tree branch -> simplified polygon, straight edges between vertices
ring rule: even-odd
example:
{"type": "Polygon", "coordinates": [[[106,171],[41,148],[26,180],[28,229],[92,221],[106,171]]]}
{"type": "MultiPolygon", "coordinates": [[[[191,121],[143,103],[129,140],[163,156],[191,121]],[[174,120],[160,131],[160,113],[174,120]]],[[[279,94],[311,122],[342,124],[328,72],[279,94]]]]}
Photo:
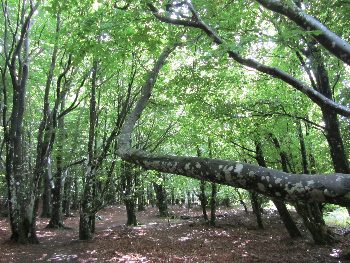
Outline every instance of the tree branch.
{"type": "Polygon", "coordinates": [[[162,53],[151,71],[142,89],[141,95],[133,111],[125,121],[118,139],[118,148],[117,153],[124,160],[139,165],[148,170],[155,170],[161,172],[183,175],[189,177],[242,188],[255,191],[268,196],[292,202],[302,201],[306,202],[331,203],[346,206],[350,206],[350,175],[346,174],[313,175],[299,174],[291,174],[250,164],[240,162],[196,157],[170,156],[154,156],[147,152],[131,148],[131,137],[135,124],[140,117],[148,102],[154,85],[159,72],[166,59],[175,47],[167,47],[162,53]]]}
{"type": "MultiPolygon", "coordinates": [[[[241,56],[238,52],[231,50],[227,50],[228,55],[237,62],[245,66],[249,67],[278,79],[279,79],[305,94],[307,96],[315,103],[322,108],[326,108],[331,109],[341,115],[346,117],[350,117],[350,110],[349,108],[339,104],[328,98],[323,95],[317,91],[309,87],[305,84],[287,73],[277,68],[268,66],[261,63],[253,59],[245,58],[241,56]]],[[[171,24],[197,28],[205,32],[209,37],[213,39],[213,42],[219,45],[225,44],[223,40],[219,37],[213,29],[207,25],[201,20],[191,4],[187,2],[186,4],[191,11],[196,21],[179,19],[175,19],[168,17],[162,16],[153,4],[149,3],[148,6],[156,18],[163,22],[171,24]]]]}
{"type": "Polygon", "coordinates": [[[298,25],[306,31],[309,31],[315,40],[317,41],[332,54],[350,66],[350,44],[329,29],[314,17],[305,13],[299,8],[291,1],[289,5],[285,3],[280,0],[255,0],[260,4],[266,8],[274,12],[278,13],[287,17],[298,25]]]}
{"type": "Polygon", "coordinates": [[[118,154],[123,157],[131,148],[131,137],[132,131],[137,121],[140,117],[142,112],[145,108],[151,95],[151,92],[155,83],[160,70],[165,62],[167,58],[171,53],[179,44],[175,44],[174,46],[166,47],[161,54],[153,68],[150,72],[145,84],[143,86],[141,92],[141,96],[138,101],[133,112],[128,116],[123,125],[118,139],[118,154]]]}

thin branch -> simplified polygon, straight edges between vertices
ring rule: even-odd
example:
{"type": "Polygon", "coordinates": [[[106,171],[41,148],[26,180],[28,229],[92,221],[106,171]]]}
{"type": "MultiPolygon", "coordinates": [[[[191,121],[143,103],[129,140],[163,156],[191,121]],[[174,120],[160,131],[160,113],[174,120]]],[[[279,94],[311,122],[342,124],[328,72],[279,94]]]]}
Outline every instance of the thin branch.
{"type": "Polygon", "coordinates": [[[310,32],[314,39],[318,42],[331,53],[339,59],[346,63],[346,64],[350,65],[350,44],[344,40],[336,34],[330,30],[323,24],[318,20],[312,16],[307,14],[293,3],[291,0],[287,5],[285,1],[277,0],[255,0],[260,4],[266,8],[274,12],[278,13],[287,17],[298,25],[306,31],[310,32]]]}
{"type": "MultiPolygon", "coordinates": [[[[227,52],[230,57],[242,65],[249,67],[278,79],[279,79],[305,94],[314,102],[318,105],[323,108],[328,108],[333,110],[339,114],[346,117],[350,117],[350,109],[333,101],[312,88],[308,87],[307,85],[295,78],[289,74],[277,68],[268,66],[261,63],[253,59],[245,58],[241,56],[238,52],[228,49],[227,52]]],[[[200,19],[198,14],[190,3],[187,2],[187,6],[191,11],[193,15],[195,21],[191,20],[187,20],[175,19],[168,17],[162,16],[153,4],[149,3],[148,6],[156,18],[163,22],[176,25],[180,25],[188,27],[198,28],[205,32],[217,45],[221,45],[225,43],[217,34],[213,29],[206,24],[200,19]]]]}

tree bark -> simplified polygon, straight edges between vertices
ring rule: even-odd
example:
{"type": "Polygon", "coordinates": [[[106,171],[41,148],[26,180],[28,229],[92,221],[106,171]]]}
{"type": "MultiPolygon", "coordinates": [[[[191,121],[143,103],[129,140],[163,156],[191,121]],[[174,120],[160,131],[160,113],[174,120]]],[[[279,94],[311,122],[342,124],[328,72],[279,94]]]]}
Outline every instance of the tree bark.
{"type": "Polygon", "coordinates": [[[50,165],[47,165],[47,166],[44,173],[43,187],[44,189],[43,191],[42,202],[43,203],[42,208],[41,217],[46,218],[50,218],[51,216],[51,181],[52,179],[50,175],[51,171],[48,170],[51,169],[50,165]]]}
{"type": "Polygon", "coordinates": [[[164,184],[163,180],[162,183],[159,184],[154,182],[153,184],[156,195],[157,202],[156,203],[157,206],[159,211],[159,216],[162,217],[166,217],[170,214],[168,212],[167,199],[167,195],[166,190],[163,184],[164,184]]]}
{"type": "Polygon", "coordinates": [[[253,212],[256,217],[256,219],[258,226],[259,229],[264,229],[264,227],[262,219],[262,211],[261,202],[260,202],[258,194],[256,192],[252,191],[250,194],[251,204],[253,212]]]}
{"type": "MultiPolygon", "coordinates": [[[[302,236],[300,232],[284,202],[276,198],[271,199],[273,200],[274,204],[277,209],[284,224],[291,238],[297,238],[302,236]]],[[[274,145],[279,154],[282,167],[283,172],[288,172],[288,158],[286,152],[282,151],[279,140],[272,134],[270,134],[270,138],[271,138],[274,145]]],[[[306,152],[305,155],[306,157],[306,152]]]]}
{"type": "MultiPolygon", "coordinates": [[[[207,221],[208,221],[208,217],[206,209],[206,207],[208,203],[207,196],[206,198],[205,190],[206,184],[204,180],[201,180],[200,183],[200,192],[198,196],[200,201],[203,215],[204,220],[207,221]]],[[[202,152],[198,145],[197,148],[197,156],[201,158],[202,152]]]]}
{"type": "MultiPolygon", "coordinates": [[[[63,168],[63,161],[64,151],[63,147],[65,139],[64,124],[64,117],[62,116],[58,121],[58,137],[57,142],[56,165],[57,170],[53,178],[54,182],[54,186],[51,191],[52,191],[52,212],[50,221],[47,227],[50,228],[60,228],[64,227],[63,218],[62,205],[64,189],[64,182],[65,172],[63,168]]],[[[62,112],[65,107],[65,94],[61,101],[61,107],[60,111],[62,112]]]]}
{"type": "Polygon", "coordinates": [[[237,188],[235,188],[235,190],[238,195],[240,204],[242,205],[244,209],[246,214],[248,213],[248,211],[246,203],[245,203],[241,194],[237,188]]]}
{"type": "MultiPolygon", "coordinates": [[[[25,2],[19,3],[17,27],[13,36],[11,36],[13,49],[10,51],[5,49],[5,57],[6,67],[9,72],[13,90],[12,95],[12,109],[10,120],[2,120],[9,123],[9,127],[4,129],[4,135],[6,146],[6,175],[6,179],[8,192],[9,208],[11,231],[12,231],[11,240],[21,243],[38,243],[36,232],[36,224],[35,220],[37,208],[36,195],[39,185],[39,183],[26,165],[24,155],[26,146],[24,141],[23,124],[26,101],[26,92],[29,73],[30,58],[29,55],[29,35],[32,21],[32,17],[37,8],[38,4],[36,6],[30,5],[29,8],[25,2]]],[[[8,16],[9,8],[6,1],[3,5],[4,18],[8,16]]],[[[5,18],[5,37],[9,37],[8,20],[5,18]]]]}
{"type": "Polygon", "coordinates": [[[305,13],[301,8],[296,5],[291,1],[287,5],[284,1],[278,0],[255,0],[266,8],[273,11],[283,15],[287,17],[298,25],[306,31],[310,32],[313,38],[317,41],[330,52],[339,59],[346,63],[346,64],[350,65],[350,44],[330,30],[318,20],[312,16],[305,13]]]}
{"type": "Polygon", "coordinates": [[[64,191],[64,196],[62,204],[63,214],[64,212],[65,217],[70,217],[71,215],[72,192],[73,182],[71,175],[68,175],[66,179],[65,178],[64,191]]]}
{"type": "Polygon", "coordinates": [[[210,220],[210,224],[213,226],[215,226],[216,222],[216,216],[217,200],[217,184],[215,183],[211,183],[212,192],[211,190],[210,208],[211,213],[210,220]]]}
{"type": "MultiPolygon", "coordinates": [[[[350,108],[343,106],[328,98],[316,90],[315,90],[286,72],[275,67],[268,66],[250,58],[245,58],[237,51],[227,48],[227,55],[240,64],[254,69],[275,78],[277,78],[288,84],[305,95],[316,104],[322,108],[332,110],[338,114],[346,117],[350,117],[350,108]]],[[[165,16],[159,13],[159,10],[152,4],[148,2],[148,7],[156,18],[163,22],[175,25],[179,25],[187,27],[191,27],[199,29],[209,36],[215,44],[229,46],[215,31],[214,29],[209,26],[202,20],[197,12],[189,1],[184,1],[179,5],[184,5],[191,13],[191,18],[183,19],[174,18],[171,16],[165,16]]]]}
{"type": "Polygon", "coordinates": [[[332,233],[326,225],[323,219],[319,204],[315,203],[311,203],[307,204],[302,202],[296,204],[296,208],[298,213],[302,218],[305,225],[310,232],[315,243],[321,245],[332,244],[336,241],[332,233]]]}
{"type": "MultiPolygon", "coordinates": [[[[256,192],[250,192],[250,196],[253,213],[255,214],[259,230],[260,229],[264,229],[262,218],[262,210],[260,198],[256,192]]],[[[255,147],[255,158],[258,164],[259,165],[263,167],[267,167],[266,164],[262,149],[262,146],[260,142],[254,141],[255,147]]]]}
{"type": "MultiPolygon", "coordinates": [[[[298,201],[300,202],[296,202],[296,209],[298,213],[302,218],[305,225],[311,234],[315,243],[318,244],[331,244],[335,242],[334,236],[333,235],[324,222],[321,208],[321,204],[315,202],[311,202],[305,203],[307,202],[298,201]]],[[[300,144],[300,149],[302,160],[304,172],[309,172],[307,165],[307,157],[303,134],[302,131],[301,126],[299,126],[298,129],[300,144]]]]}
{"type": "Polygon", "coordinates": [[[88,158],[87,167],[85,175],[84,189],[82,198],[81,203],[80,214],[79,237],[80,240],[88,240],[92,238],[94,232],[95,216],[96,210],[95,212],[94,201],[96,186],[96,161],[94,153],[95,131],[97,118],[96,99],[97,77],[98,63],[95,59],[93,62],[92,73],[91,91],[90,98],[89,121],[89,129],[88,152],[88,158]]]}
{"type": "Polygon", "coordinates": [[[182,175],[201,180],[205,180],[255,191],[270,197],[275,197],[282,200],[295,202],[298,201],[324,203],[330,203],[342,205],[348,205],[350,202],[350,174],[307,175],[303,174],[291,174],[246,163],[224,160],[194,157],[170,156],[156,156],[150,153],[140,150],[131,147],[131,134],[137,120],[146,106],[159,71],[168,56],[174,48],[166,48],[157,61],[150,73],[142,89],[140,98],[134,110],[125,121],[118,139],[118,155],[123,159],[129,162],[139,165],[148,170],[154,170],[162,172],[182,175]]]}
{"type": "Polygon", "coordinates": [[[134,191],[133,176],[132,165],[128,163],[123,162],[122,164],[121,175],[121,183],[123,195],[123,200],[126,207],[127,215],[127,225],[132,225],[136,226],[138,224],[136,216],[136,200],[134,191]]]}

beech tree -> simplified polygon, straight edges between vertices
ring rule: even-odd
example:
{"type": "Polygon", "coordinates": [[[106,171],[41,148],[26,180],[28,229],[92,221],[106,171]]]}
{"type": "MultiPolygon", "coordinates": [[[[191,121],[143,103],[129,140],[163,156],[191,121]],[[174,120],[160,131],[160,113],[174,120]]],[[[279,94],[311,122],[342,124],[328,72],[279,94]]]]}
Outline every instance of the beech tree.
{"type": "MultiPolygon", "coordinates": [[[[169,173],[178,174],[200,179],[247,189],[275,198],[291,202],[304,201],[302,202],[330,203],[348,206],[350,201],[350,174],[317,174],[313,175],[303,174],[292,174],[237,161],[221,160],[195,157],[175,156],[159,156],[131,147],[132,130],[148,103],[155,81],[163,64],[175,47],[171,46],[164,49],[143,87],[141,96],[134,110],[124,124],[119,140],[119,155],[125,160],[140,165],[145,168],[169,173]]],[[[227,52],[229,56],[239,63],[280,79],[306,95],[314,102],[322,108],[334,111],[339,114],[348,117],[350,109],[335,102],[282,70],[262,64],[252,59],[243,58],[238,52],[228,49],[227,52]]],[[[214,30],[202,21],[198,13],[190,2],[184,1],[173,3],[167,10],[174,13],[173,17],[168,15],[162,15],[153,4],[149,4],[149,8],[160,21],[176,25],[198,28],[207,34],[216,44],[220,45],[225,43],[214,30]],[[186,14],[182,13],[184,9],[186,14]]]]}
{"type": "MultiPolygon", "coordinates": [[[[37,242],[35,231],[35,220],[41,199],[47,208],[52,208],[50,227],[63,227],[62,201],[68,214],[71,200],[80,208],[80,239],[91,239],[94,231],[95,213],[108,202],[109,188],[118,177],[124,181],[119,168],[124,161],[151,170],[212,182],[211,211],[215,215],[217,183],[232,186],[268,196],[277,201],[317,205],[327,203],[350,206],[350,180],[347,161],[348,141],[347,119],[350,115],[346,88],[349,69],[348,19],[345,10],[339,10],[336,21],[327,20],[322,12],[329,3],[325,1],[309,4],[298,1],[240,0],[236,2],[200,0],[145,3],[141,1],[32,1],[3,1],[0,28],[1,114],[0,177],[6,176],[6,192],[0,195],[7,196],[13,240],[19,242],[37,242]],[[237,144],[242,143],[247,148],[254,149],[254,142],[262,142],[266,162],[258,162],[256,150],[253,157],[246,157],[237,144]],[[281,147],[272,147],[270,133],[277,137],[281,147]],[[196,145],[203,148],[203,156],[195,156],[196,145]],[[208,141],[216,151],[213,156],[208,141]],[[54,194],[51,200],[44,198],[51,195],[50,190],[54,194]],[[328,28],[321,21],[326,21],[328,28]]],[[[128,186],[143,185],[143,172],[133,181],[126,182],[128,186]]],[[[198,184],[190,183],[187,189],[198,184]]]]}

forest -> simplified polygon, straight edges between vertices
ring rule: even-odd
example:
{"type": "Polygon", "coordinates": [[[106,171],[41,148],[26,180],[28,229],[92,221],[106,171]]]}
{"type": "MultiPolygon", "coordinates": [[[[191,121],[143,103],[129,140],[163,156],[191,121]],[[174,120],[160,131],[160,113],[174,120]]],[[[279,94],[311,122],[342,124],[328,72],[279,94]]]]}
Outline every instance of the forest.
{"type": "Polygon", "coordinates": [[[34,253],[46,254],[59,244],[70,242],[71,246],[82,251],[88,246],[95,253],[82,252],[83,257],[44,258],[40,261],[96,262],[303,262],[308,257],[310,262],[346,262],[350,257],[350,170],[349,161],[350,139],[350,2],[346,0],[161,0],[82,0],[1,0],[0,33],[0,213],[0,246],[5,262],[35,262],[34,253]],[[110,256],[100,251],[100,246],[106,250],[116,240],[123,251],[110,256]],[[249,253],[226,248],[227,244],[240,248],[244,247],[254,239],[256,244],[249,253]],[[157,239],[164,246],[156,250],[148,244],[157,239]],[[178,257],[168,258],[171,245],[178,250],[178,257]],[[23,249],[33,253],[32,258],[17,255],[23,249]],[[170,236],[188,244],[181,249],[170,236]],[[110,228],[109,243],[102,233],[110,228]],[[285,256],[271,260],[279,251],[285,256]],[[235,243],[244,238],[248,239],[239,246],[235,243]],[[264,251],[266,246],[274,247],[274,251],[264,251]],[[198,235],[197,239],[190,237],[193,232],[198,235]]]}

